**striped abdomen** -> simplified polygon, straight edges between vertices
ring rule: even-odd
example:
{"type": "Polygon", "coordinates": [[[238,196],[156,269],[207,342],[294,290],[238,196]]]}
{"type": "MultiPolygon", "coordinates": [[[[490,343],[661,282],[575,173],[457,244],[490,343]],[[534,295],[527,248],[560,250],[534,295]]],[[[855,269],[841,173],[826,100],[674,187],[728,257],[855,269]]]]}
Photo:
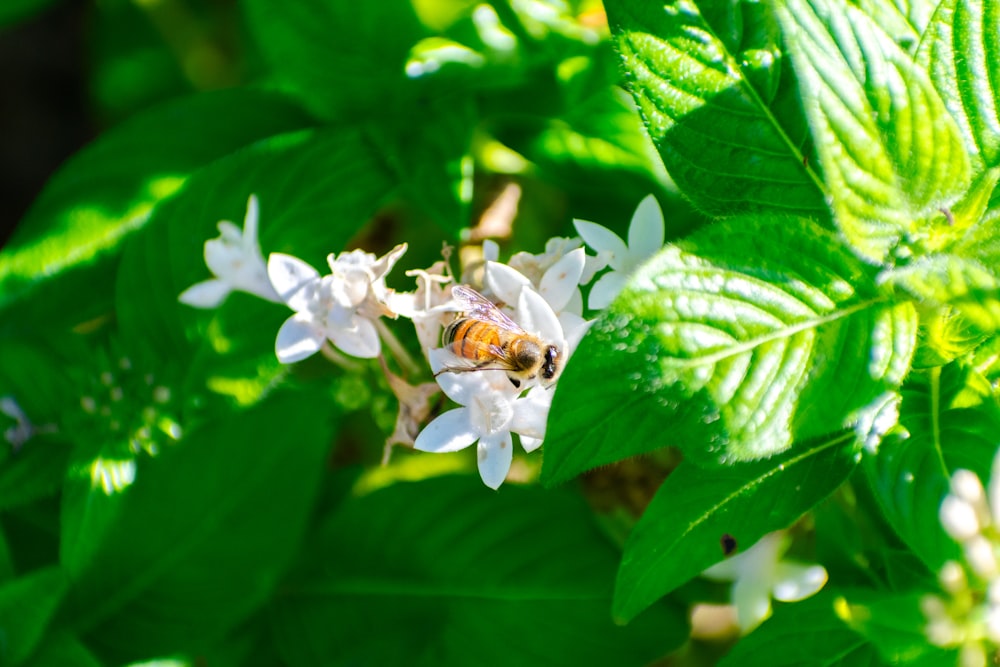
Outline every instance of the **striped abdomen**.
{"type": "Polygon", "coordinates": [[[496,360],[503,347],[496,324],[484,321],[468,318],[460,318],[449,324],[444,331],[443,340],[452,353],[459,357],[478,362],[488,363],[496,360]]]}

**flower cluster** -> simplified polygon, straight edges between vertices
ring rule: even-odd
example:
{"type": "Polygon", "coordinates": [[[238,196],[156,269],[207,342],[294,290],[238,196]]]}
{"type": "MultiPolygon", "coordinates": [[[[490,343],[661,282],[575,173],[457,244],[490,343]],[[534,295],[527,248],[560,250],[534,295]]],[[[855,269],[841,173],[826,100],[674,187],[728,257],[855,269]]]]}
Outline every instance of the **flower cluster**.
{"type": "Polygon", "coordinates": [[[922,601],[922,609],[927,620],[926,633],[932,643],[941,647],[960,647],[960,663],[964,666],[979,666],[988,664],[987,655],[995,653],[1000,644],[1000,532],[1000,450],[993,463],[988,492],[975,474],[967,470],[957,470],[951,478],[950,491],[942,503],[939,514],[943,528],[962,548],[965,566],[955,561],[947,562],[939,573],[939,582],[947,596],[927,595],[922,601]]]}
{"type": "MultiPolygon", "coordinates": [[[[452,348],[441,346],[442,331],[451,321],[467,312],[469,305],[451,295],[455,281],[445,261],[406,274],[416,277],[417,287],[414,292],[396,292],[386,287],[385,278],[408,247],[401,243],[382,257],[356,249],[327,257],[331,273],[323,275],[303,260],[287,254],[273,253],[265,260],[258,241],[259,205],[256,196],[250,196],[242,232],[230,221],[219,222],[220,237],[205,242],[205,262],[214,277],[184,290],[179,301],[198,308],[215,308],[235,289],[287,306],[294,312],[277,331],[275,353],[281,363],[294,363],[321,351],[334,358],[334,348],[354,358],[381,358],[382,368],[400,404],[399,420],[388,444],[403,443],[425,452],[453,452],[476,444],[480,475],[487,486],[497,489],[510,471],[515,433],[525,451],[533,451],[542,445],[555,380],[588,328],[586,316],[607,306],[624,286],[628,274],[663,245],[664,231],[662,212],[652,195],[641,201],[629,228],[628,244],[611,231],[592,222],[574,221],[581,238],[551,238],[542,254],[516,253],[507,264],[499,262],[499,246],[490,240],[483,244],[485,267],[475,287],[497,312],[496,321],[517,323],[501,332],[505,337],[528,337],[555,348],[548,380],[532,377],[524,382],[510,378],[504,359],[484,366],[481,358],[460,360],[452,348]],[[380,318],[401,316],[411,320],[436,382],[412,386],[389,370],[382,355],[384,343],[404,371],[415,366],[380,318]],[[439,415],[420,431],[420,423],[430,415],[432,394],[439,390],[460,406],[439,415]],[[581,289],[604,271],[590,289],[588,314],[581,289]],[[584,244],[597,253],[588,256],[584,244]]],[[[503,357],[504,351],[495,346],[489,354],[503,357]]]]}

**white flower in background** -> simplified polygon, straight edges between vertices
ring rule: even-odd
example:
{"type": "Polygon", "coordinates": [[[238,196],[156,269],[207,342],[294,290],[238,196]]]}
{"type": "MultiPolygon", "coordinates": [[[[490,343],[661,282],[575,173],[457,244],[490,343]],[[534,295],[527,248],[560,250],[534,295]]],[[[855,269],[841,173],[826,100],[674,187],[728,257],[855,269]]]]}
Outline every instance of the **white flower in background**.
{"type": "Polygon", "coordinates": [[[997,555],[1000,549],[1000,450],[994,458],[988,492],[975,474],[967,470],[956,470],[950,481],[950,491],[941,504],[939,515],[943,528],[962,548],[965,566],[952,560],[946,563],[939,574],[939,581],[947,596],[926,595],[920,603],[927,621],[925,632],[932,644],[944,647],[960,647],[960,664],[965,665],[987,665],[987,655],[995,652],[1000,645],[1000,568],[997,555]],[[966,567],[973,577],[966,576],[966,567]]]}
{"type": "Polygon", "coordinates": [[[38,428],[31,423],[27,415],[12,396],[2,396],[0,400],[0,413],[11,419],[15,423],[4,430],[4,438],[12,447],[15,452],[21,449],[21,447],[37,433],[51,432],[55,430],[54,426],[49,425],[38,428]]]}
{"type": "MultiPolygon", "coordinates": [[[[450,410],[437,417],[420,432],[414,443],[415,450],[436,453],[455,452],[477,443],[478,468],[483,482],[492,489],[498,489],[510,471],[513,455],[512,433],[518,433],[526,450],[536,449],[543,439],[548,410],[546,391],[532,392],[522,399],[503,371],[483,371],[459,374],[447,373],[438,376],[438,382],[445,394],[462,407],[450,410]]],[[[433,369],[438,370],[448,362],[443,350],[433,350],[431,357],[433,369]]]]}
{"type": "Polygon", "coordinates": [[[827,582],[827,571],[820,565],[806,565],[781,559],[791,543],[790,537],[781,530],[766,535],[749,549],[709,568],[701,575],[714,581],[733,581],[731,596],[737,615],[737,621],[744,634],[754,629],[771,614],[771,597],[779,601],[792,602],[807,598],[819,591],[827,582]]]}
{"type": "Polygon", "coordinates": [[[392,293],[384,284],[385,276],[406,249],[406,244],[401,244],[381,258],[357,250],[328,256],[332,275],[322,276],[310,265],[293,256],[277,253],[270,254],[267,266],[268,277],[283,301],[296,312],[282,326],[278,333],[275,349],[281,363],[291,363],[304,359],[318,351],[327,339],[347,355],[363,358],[373,358],[379,355],[381,346],[374,320],[382,315],[396,316],[386,305],[392,293]]]}
{"type": "Polygon", "coordinates": [[[600,277],[594,285],[588,299],[588,307],[597,311],[606,308],[623,288],[630,274],[642,263],[663,247],[665,232],[663,214],[657,201],[653,195],[648,195],[639,204],[633,216],[629,227],[627,244],[615,233],[600,225],[588,221],[574,220],[574,225],[586,244],[597,252],[599,257],[606,257],[612,270],[600,277]]]}
{"type": "Polygon", "coordinates": [[[274,302],[281,302],[280,298],[268,279],[267,270],[258,240],[258,228],[259,208],[256,196],[252,194],[248,200],[243,232],[230,221],[219,221],[218,226],[220,237],[204,242],[204,258],[207,266],[215,277],[191,286],[179,295],[179,301],[191,306],[201,308],[214,308],[223,302],[232,290],[240,290],[274,302]]]}

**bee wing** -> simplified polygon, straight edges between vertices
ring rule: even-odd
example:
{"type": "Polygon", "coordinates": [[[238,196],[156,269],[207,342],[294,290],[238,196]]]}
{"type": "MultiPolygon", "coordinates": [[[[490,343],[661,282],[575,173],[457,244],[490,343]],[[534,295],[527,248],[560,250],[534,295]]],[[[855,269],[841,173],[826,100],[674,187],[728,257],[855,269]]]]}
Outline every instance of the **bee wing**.
{"type": "Polygon", "coordinates": [[[462,305],[467,316],[471,318],[490,322],[508,331],[521,334],[525,333],[523,329],[501,311],[498,307],[475,290],[465,285],[455,285],[452,290],[452,297],[462,305]]]}

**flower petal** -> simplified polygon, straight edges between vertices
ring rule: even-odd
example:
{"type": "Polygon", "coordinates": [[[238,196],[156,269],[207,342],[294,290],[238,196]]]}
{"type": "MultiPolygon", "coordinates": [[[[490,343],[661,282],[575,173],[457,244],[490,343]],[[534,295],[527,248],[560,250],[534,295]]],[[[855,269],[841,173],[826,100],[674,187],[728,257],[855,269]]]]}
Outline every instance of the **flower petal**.
{"type": "Polygon", "coordinates": [[[533,438],[524,435],[520,435],[520,442],[524,451],[530,453],[536,451],[543,443],[542,439],[533,438]]]}
{"type": "Polygon", "coordinates": [[[615,271],[604,274],[599,278],[592,288],[588,298],[588,307],[592,310],[602,310],[608,307],[615,298],[623,289],[627,281],[627,275],[621,272],[615,271]]]}
{"type": "Polygon", "coordinates": [[[523,289],[518,302],[517,314],[519,323],[526,331],[537,334],[544,340],[562,347],[565,336],[556,314],[546,300],[532,289],[523,289]]]}
{"type": "Polygon", "coordinates": [[[771,603],[769,587],[769,582],[765,579],[749,577],[741,577],[732,587],[732,600],[737,612],[737,621],[744,634],[755,628],[768,617],[771,611],[771,603]]]}
{"type": "Polygon", "coordinates": [[[499,258],[499,245],[495,240],[489,239],[485,239],[482,244],[483,261],[488,261],[497,262],[499,258]]]}
{"type": "Polygon", "coordinates": [[[578,286],[586,261],[586,254],[582,247],[566,254],[548,269],[542,277],[539,286],[539,294],[548,301],[554,311],[561,311],[567,306],[578,286]]]}
{"type": "Polygon", "coordinates": [[[446,412],[437,417],[420,432],[415,441],[414,448],[421,451],[436,453],[454,452],[465,448],[474,443],[478,438],[478,434],[472,427],[469,415],[469,410],[465,408],[458,408],[446,412]]]}
{"type": "Polygon", "coordinates": [[[223,302],[232,290],[229,284],[221,280],[211,279],[193,285],[181,293],[178,297],[179,301],[189,306],[208,309],[217,307],[223,302]]]}
{"type": "Polygon", "coordinates": [[[337,348],[349,355],[360,358],[376,358],[380,352],[380,340],[374,322],[355,313],[350,319],[350,324],[346,327],[326,327],[326,335],[337,348]]]}
{"type": "Polygon", "coordinates": [[[517,304],[522,288],[531,286],[531,281],[515,269],[503,264],[495,262],[487,262],[485,269],[485,284],[497,299],[506,304],[513,305],[517,304]]]}
{"type": "Polygon", "coordinates": [[[589,247],[600,253],[607,252],[608,261],[613,268],[618,269],[625,260],[628,254],[628,249],[624,241],[616,234],[607,228],[592,222],[581,220],[574,220],[573,223],[577,231],[589,247]]]}
{"type": "Polygon", "coordinates": [[[295,310],[300,311],[309,309],[302,288],[306,285],[319,279],[319,273],[307,263],[293,256],[280,253],[270,253],[268,260],[267,269],[270,282],[282,300],[295,310]]]}
{"type": "Polygon", "coordinates": [[[308,314],[296,313],[285,321],[279,330],[276,340],[275,349],[276,355],[280,362],[287,364],[297,362],[310,356],[318,351],[325,340],[325,336],[321,328],[312,319],[308,314]]]}
{"type": "Polygon", "coordinates": [[[566,355],[563,359],[563,364],[567,360],[570,353],[578,346],[580,341],[595,320],[586,320],[579,316],[569,312],[564,312],[559,314],[559,319],[566,341],[566,355]]]}
{"type": "Polygon", "coordinates": [[[509,426],[510,431],[518,433],[521,437],[536,438],[540,441],[544,438],[549,410],[553,392],[541,387],[534,387],[525,398],[520,398],[515,401],[513,407],[513,416],[509,426]]]}
{"type": "Polygon", "coordinates": [[[775,599],[786,602],[792,602],[801,600],[811,596],[817,592],[824,586],[828,579],[827,571],[820,565],[809,566],[791,562],[783,561],[778,564],[775,570],[775,579],[772,590],[775,599]]]}
{"type": "Polygon", "coordinates": [[[244,220],[243,236],[242,240],[245,248],[259,252],[258,233],[259,209],[259,204],[256,195],[252,194],[248,197],[247,208],[244,220]]]}
{"type": "Polygon", "coordinates": [[[494,435],[482,438],[479,443],[477,449],[479,471],[484,484],[493,489],[498,489],[506,478],[511,466],[513,455],[513,444],[511,435],[509,431],[503,431],[494,435]]]}
{"type": "Polygon", "coordinates": [[[664,221],[662,212],[658,202],[653,195],[648,195],[639,204],[632,218],[628,233],[628,242],[630,258],[634,263],[639,263],[652,255],[662,247],[664,242],[664,221]]]}

